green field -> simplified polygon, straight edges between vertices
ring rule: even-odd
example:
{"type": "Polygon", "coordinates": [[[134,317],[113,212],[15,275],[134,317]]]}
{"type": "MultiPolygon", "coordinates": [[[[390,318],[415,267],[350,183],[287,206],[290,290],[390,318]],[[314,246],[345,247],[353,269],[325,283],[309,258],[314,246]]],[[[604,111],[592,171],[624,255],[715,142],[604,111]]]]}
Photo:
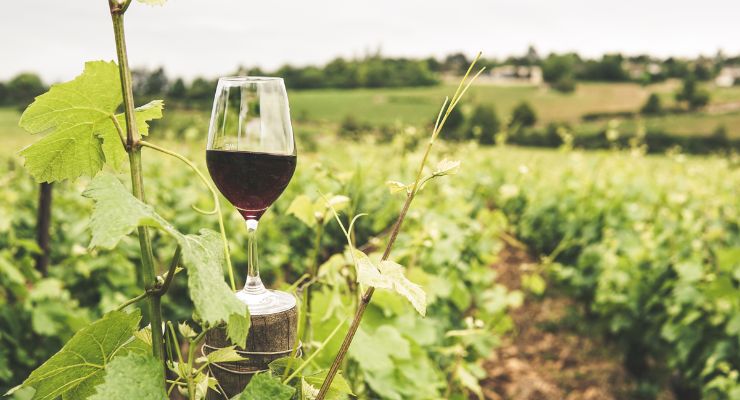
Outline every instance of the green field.
{"type": "MultiPolygon", "coordinates": [[[[338,122],[347,115],[352,115],[358,119],[374,123],[388,124],[397,121],[412,124],[428,123],[431,117],[440,106],[436,100],[454,91],[455,87],[450,85],[443,85],[435,87],[424,88],[333,90],[318,90],[296,91],[290,94],[291,107],[296,116],[332,122],[338,122]]],[[[471,88],[469,92],[469,103],[493,104],[501,116],[507,115],[515,105],[523,101],[529,101],[537,112],[542,122],[557,121],[577,122],[583,114],[591,112],[612,112],[638,109],[652,91],[668,92],[673,85],[664,84],[653,87],[642,87],[636,84],[583,83],[578,85],[577,90],[571,94],[563,94],[549,89],[531,86],[503,86],[479,85],[471,88]]]]}
{"type": "MultiPolygon", "coordinates": [[[[575,126],[581,124],[584,128],[591,129],[605,125],[606,120],[583,124],[580,119],[586,113],[638,111],[651,93],[659,93],[664,106],[673,106],[674,94],[679,86],[679,82],[668,82],[660,84],[643,86],[632,83],[580,83],[573,94],[564,94],[544,88],[529,86],[501,86],[479,85],[470,89],[469,104],[493,104],[501,120],[507,118],[514,106],[523,101],[530,102],[538,116],[538,125],[543,126],[550,122],[567,122],[575,126]]],[[[390,124],[397,122],[417,125],[428,124],[440,105],[435,101],[454,91],[454,86],[442,86],[426,88],[398,89],[320,90],[296,91],[289,94],[294,118],[339,123],[347,116],[352,116],[358,120],[376,124],[390,124]]],[[[711,103],[708,110],[694,113],[643,118],[644,122],[649,129],[661,129],[670,133],[693,135],[710,135],[720,124],[726,127],[729,137],[740,137],[740,88],[708,88],[711,92],[711,103]]],[[[624,128],[633,131],[634,121],[625,121],[624,128]]]]}

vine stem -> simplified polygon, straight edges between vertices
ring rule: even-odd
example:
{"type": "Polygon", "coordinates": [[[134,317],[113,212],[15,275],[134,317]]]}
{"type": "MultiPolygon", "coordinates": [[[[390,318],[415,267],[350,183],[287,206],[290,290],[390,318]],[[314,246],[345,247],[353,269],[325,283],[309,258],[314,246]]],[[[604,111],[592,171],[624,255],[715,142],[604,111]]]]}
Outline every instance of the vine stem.
{"type": "Polygon", "coordinates": [[[162,284],[160,285],[158,281],[154,288],[126,301],[117,307],[116,310],[120,311],[124,309],[128,306],[137,302],[150,296],[164,296],[168,290],[176,271],[176,269],[181,259],[181,247],[178,245],[171,261],[170,266],[162,284]]]}
{"type": "MultiPolygon", "coordinates": [[[[230,283],[232,290],[236,290],[232,264],[231,262],[222,211],[221,210],[218,193],[211,183],[193,162],[178,153],[153,144],[144,140],[140,140],[139,143],[142,147],[147,147],[178,159],[190,167],[194,171],[209,190],[211,192],[214,204],[214,210],[218,217],[219,227],[222,240],[230,283]]],[[[202,212],[209,215],[212,212],[202,212]]]]}
{"type": "Polygon", "coordinates": [[[124,302],[116,308],[116,311],[121,311],[130,305],[135,303],[150,296],[150,292],[145,292],[141,294],[124,302]]]}
{"type": "MultiPolygon", "coordinates": [[[[126,123],[126,143],[125,148],[129,156],[130,170],[132,185],[132,194],[138,199],[145,203],[143,180],[143,172],[140,147],[137,145],[140,138],[136,125],[131,73],[128,62],[124,30],[124,14],[132,0],[125,0],[121,2],[114,0],[109,0],[109,6],[113,25],[126,123]]],[[[147,227],[137,227],[142,258],[141,262],[140,275],[146,292],[156,284],[156,278],[151,238],[147,227]]],[[[150,322],[152,327],[152,351],[154,356],[161,361],[161,366],[164,370],[164,344],[162,326],[161,297],[157,296],[149,296],[148,301],[150,322]]]]}
{"type": "MultiPolygon", "coordinates": [[[[430,139],[427,145],[420,164],[412,187],[408,190],[405,202],[394,225],[387,243],[381,260],[385,262],[389,257],[393,246],[412,202],[419,190],[425,166],[434,143],[451,112],[476,78],[483,72],[484,68],[480,69],[466,85],[467,79],[482,54],[478,53],[465,74],[451,100],[446,98],[440,110],[430,139]]],[[[355,334],[360,324],[365,311],[373,296],[375,288],[371,286],[366,289],[362,296],[349,329],[321,387],[316,400],[324,399],[348,351],[355,334]]]]}

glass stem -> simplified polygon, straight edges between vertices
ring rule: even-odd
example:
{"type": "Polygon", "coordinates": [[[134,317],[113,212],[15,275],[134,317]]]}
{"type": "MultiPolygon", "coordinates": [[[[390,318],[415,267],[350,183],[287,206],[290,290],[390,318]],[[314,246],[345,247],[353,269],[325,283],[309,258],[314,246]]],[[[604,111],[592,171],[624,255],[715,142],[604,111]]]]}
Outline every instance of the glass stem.
{"type": "Polygon", "coordinates": [[[257,245],[257,233],[258,221],[255,219],[247,219],[246,222],[248,242],[247,252],[248,264],[247,278],[244,291],[251,294],[260,294],[265,292],[266,290],[259,276],[258,256],[257,245]]]}

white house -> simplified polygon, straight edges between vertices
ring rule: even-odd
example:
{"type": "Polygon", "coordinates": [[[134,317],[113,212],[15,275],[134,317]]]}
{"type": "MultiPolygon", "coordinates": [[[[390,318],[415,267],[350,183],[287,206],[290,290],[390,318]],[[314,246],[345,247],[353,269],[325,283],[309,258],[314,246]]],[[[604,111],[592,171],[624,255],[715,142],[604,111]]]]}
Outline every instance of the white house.
{"type": "Polygon", "coordinates": [[[716,86],[721,87],[729,87],[733,86],[736,82],[740,80],[740,67],[736,66],[728,66],[722,68],[722,69],[715,79],[716,86]]]}
{"type": "Polygon", "coordinates": [[[483,81],[493,84],[509,85],[510,84],[519,84],[540,85],[543,81],[542,69],[538,66],[525,66],[505,65],[490,69],[487,74],[486,72],[479,78],[483,81]]]}

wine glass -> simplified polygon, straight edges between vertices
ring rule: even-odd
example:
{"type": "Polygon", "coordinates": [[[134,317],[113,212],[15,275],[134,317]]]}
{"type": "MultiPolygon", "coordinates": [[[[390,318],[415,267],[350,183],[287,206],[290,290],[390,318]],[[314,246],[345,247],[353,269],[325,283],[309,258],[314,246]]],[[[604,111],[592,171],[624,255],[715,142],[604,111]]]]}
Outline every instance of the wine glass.
{"type": "Polygon", "coordinates": [[[248,272],[244,288],[236,296],[248,305],[251,315],[269,314],[288,310],[295,305],[295,298],[290,294],[266,289],[260,278],[257,251],[257,230],[260,218],[268,208],[282,193],[290,181],[296,168],[297,153],[290,119],[287,95],[283,80],[275,77],[236,76],[220,78],[217,86],[209,129],[206,156],[208,170],[216,186],[224,196],[239,212],[245,220],[248,234],[248,272]]]}

